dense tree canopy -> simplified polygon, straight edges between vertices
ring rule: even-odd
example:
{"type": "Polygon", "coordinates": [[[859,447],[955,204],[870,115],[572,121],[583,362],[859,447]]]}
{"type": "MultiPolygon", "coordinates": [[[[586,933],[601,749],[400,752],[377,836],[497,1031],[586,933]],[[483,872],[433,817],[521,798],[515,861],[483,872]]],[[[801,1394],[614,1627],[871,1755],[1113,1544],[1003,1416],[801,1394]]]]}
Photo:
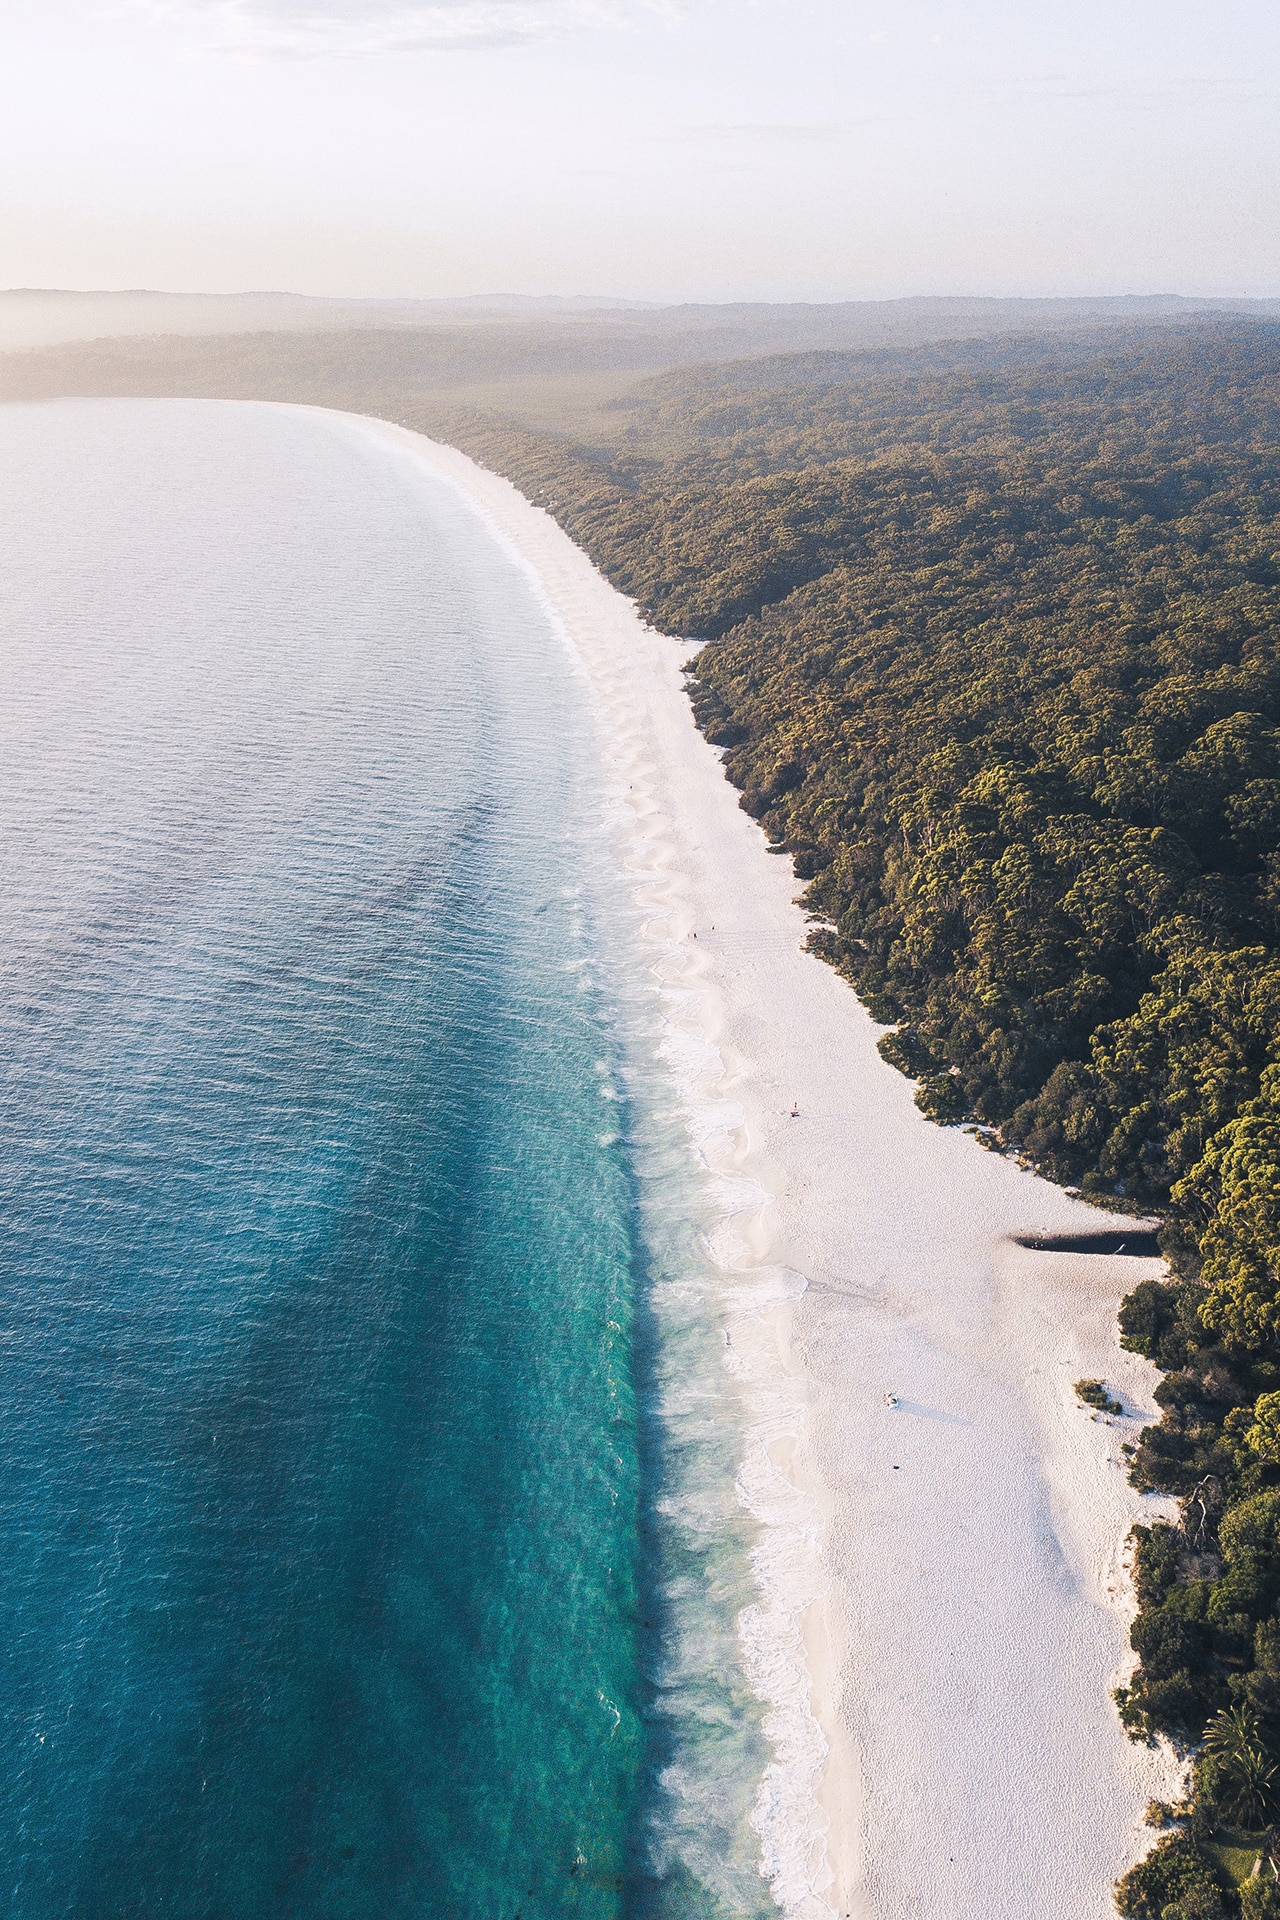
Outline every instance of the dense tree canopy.
{"type": "MultiPolygon", "coordinates": [[[[666,375],[618,418],[613,448],[579,448],[473,420],[467,442],[549,504],[658,625],[710,641],[694,666],[697,713],[769,836],[792,852],[824,929],[817,941],[895,1031],[885,1051],[921,1081],[922,1103],[940,1118],[976,1117],[1056,1175],[1100,1196],[1164,1204],[1213,1131],[1256,1093],[1277,1026],[1274,945],[1280,934],[1280,331],[1235,325],[1185,337],[1068,343],[1034,360],[1029,342],[1001,349],[1006,364],[884,373],[873,354],[808,356],[710,375],[666,375]]],[[[999,357],[970,345],[961,362],[999,357]]]]}

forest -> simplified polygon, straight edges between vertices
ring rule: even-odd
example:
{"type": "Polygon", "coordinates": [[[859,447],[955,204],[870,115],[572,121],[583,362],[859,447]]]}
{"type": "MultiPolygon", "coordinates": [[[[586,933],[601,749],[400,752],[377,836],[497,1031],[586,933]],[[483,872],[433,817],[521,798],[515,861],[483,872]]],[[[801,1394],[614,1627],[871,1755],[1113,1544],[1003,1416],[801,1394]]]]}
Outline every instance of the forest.
{"type": "Polygon", "coordinates": [[[883,1055],[916,1083],[921,1108],[1118,1213],[1158,1216],[1169,1278],[1140,1284],[1121,1307],[1122,1341],[1160,1367],[1160,1417],[1129,1450],[1134,1484],[1178,1498],[1180,1521],[1136,1530],[1136,1672],[1116,1700],[1134,1739],[1167,1736],[1194,1760],[1189,1800],[1151,1814],[1165,1835],[1116,1890],[1119,1912],[1145,1920],[1278,1920],[1280,1881],[1235,1879],[1280,1816],[1280,321],[1200,313],[1134,324],[901,339],[696,363],[697,348],[599,345],[590,368],[576,346],[547,339],[542,387],[514,379],[495,333],[451,374],[439,339],[418,355],[408,335],[382,339],[371,359],[339,336],[166,343],[9,357],[0,374],[9,391],[204,392],[356,406],[451,440],[548,508],[659,630],[701,642],[689,675],[695,711],[749,810],[805,883],[813,948],[850,980],[881,1024],[883,1055]]]}
{"type": "Polygon", "coordinates": [[[936,1121],[963,1126],[1102,1206],[1160,1216],[1170,1280],[1139,1285],[1121,1310],[1123,1341],[1160,1365],[1162,1418],[1130,1452],[1134,1483],[1182,1501],[1182,1523],[1138,1530],[1136,1676],[1116,1697],[1133,1737],[1167,1736],[1196,1757],[1189,1802],[1154,1814],[1170,1831],[1117,1889],[1123,1915],[1280,1914],[1275,1881],[1235,1890],[1231,1847],[1280,1816],[1280,326],[1232,321],[1177,332],[1014,341],[898,356],[819,354],[660,375],[614,405],[605,432],[577,442],[478,413],[449,420],[448,435],[545,504],[659,629],[703,641],[690,672],[695,711],[749,810],[806,882],[814,948],[849,977],[886,1032],[880,1046],[936,1121]]]}

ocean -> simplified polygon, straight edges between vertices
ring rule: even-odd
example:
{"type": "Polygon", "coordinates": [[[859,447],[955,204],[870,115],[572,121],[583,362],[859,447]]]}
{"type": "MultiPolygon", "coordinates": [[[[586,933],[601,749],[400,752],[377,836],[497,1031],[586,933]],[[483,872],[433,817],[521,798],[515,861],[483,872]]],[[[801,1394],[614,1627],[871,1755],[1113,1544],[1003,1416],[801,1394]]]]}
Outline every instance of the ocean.
{"type": "Polygon", "coordinates": [[[0,1433],[0,1913],[14,1920],[614,1920],[717,1920],[774,1913],[752,1818],[769,1752],[741,1660],[738,1618],[754,1599],[753,1527],[737,1491],[742,1436],[723,1365],[722,1305],[705,1239],[712,1207],[661,1046],[661,1014],[621,856],[606,753],[579,668],[534,583],[467,501],[341,417],[212,402],[73,402],[0,408],[0,961],[0,1433]]]}

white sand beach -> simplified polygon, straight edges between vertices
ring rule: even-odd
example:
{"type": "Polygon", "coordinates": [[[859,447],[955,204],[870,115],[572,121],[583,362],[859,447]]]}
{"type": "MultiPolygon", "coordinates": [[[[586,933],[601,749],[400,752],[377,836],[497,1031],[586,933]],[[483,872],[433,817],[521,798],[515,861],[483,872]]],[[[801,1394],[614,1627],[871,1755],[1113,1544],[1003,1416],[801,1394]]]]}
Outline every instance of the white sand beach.
{"type": "Polygon", "coordinates": [[[631,822],[629,855],[664,996],[668,1054],[683,1083],[693,1135],[722,1196],[727,1358],[752,1416],[741,1494],[764,1523],[757,1559],[762,1598],[741,1623],[776,1753],[756,1811],[766,1866],[782,1910],[803,1920],[1106,1920],[1113,1880],[1154,1838],[1140,1821],[1146,1799],[1177,1790],[1172,1761],[1124,1738],[1109,1693],[1126,1664],[1132,1606],[1121,1549],[1133,1519],[1163,1510],[1129,1489],[1120,1447],[1153,1412],[1154,1369],[1118,1349],[1116,1303],[1156,1262],[1029,1252],[1011,1243],[1013,1233],[1096,1229],[1115,1224],[914,1109],[911,1085],[878,1058],[875,1027],[846,983],[803,949],[807,930],[789,860],[771,855],[691,717],[680,671],[689,649],[651,632],[548,516],[455,451],[367,420],[361,430],[394,443],[466,492],[535,573],[585,667],[631,822]],[[1123,1421],[1091,1417],[1071,1390],[1082,1374],[1106,1378],[1128,1409],[1123,1421]]]}

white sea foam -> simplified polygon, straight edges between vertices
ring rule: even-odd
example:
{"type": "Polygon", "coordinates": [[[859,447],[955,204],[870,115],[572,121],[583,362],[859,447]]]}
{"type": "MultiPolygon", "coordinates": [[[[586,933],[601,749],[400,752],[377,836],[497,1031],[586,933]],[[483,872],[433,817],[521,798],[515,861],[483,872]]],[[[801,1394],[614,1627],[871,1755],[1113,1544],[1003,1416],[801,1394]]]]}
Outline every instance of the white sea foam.
{"type": "MultiPolygon", "coordinates": [[[[833,1878],[826,1851],[829,1821],[815,1794],[829,1748],[810,1706],[811,1683],[801,1620],[821,1587],[819,1504],[776,1464],[773,1448],[800,1439],[806,1416],[805,1394],[781,1366],[768,1365],[769,1328],[755,1325],[803,1294],[805,1277],[787,1267],[754,1264],[752,1246],[773,1196],[752,1175],[728,1168],[743,1141],[747,1118],[740,1102],[719,1092],[727,1077],[720,1051],[707,1037],[697,991],[665,990],[661,1052],[677,1081],[692,1145],[698,1155],[714,1216],[706,1235],[729,1313],[723,1363],[741,1390],[745,1412],[742,1461],[736,1480],[737,1498],[761,1528],[750,1555],[762,1598],[741,1610],[737,1622],[747,1679],[766,1706],[763,1729],[773,1750],[754,1800],[750,1821],[761,1841],[761,1869],[782,1912],[799,1920],[833,1920],[834,1910],[822,1894],[833,1878]]],[[[651,939],[660,940],[661,921],[650,924],[651,939]]],[[[665,956],[677,943],[669,938],[660,943],[665,956]]]]}

